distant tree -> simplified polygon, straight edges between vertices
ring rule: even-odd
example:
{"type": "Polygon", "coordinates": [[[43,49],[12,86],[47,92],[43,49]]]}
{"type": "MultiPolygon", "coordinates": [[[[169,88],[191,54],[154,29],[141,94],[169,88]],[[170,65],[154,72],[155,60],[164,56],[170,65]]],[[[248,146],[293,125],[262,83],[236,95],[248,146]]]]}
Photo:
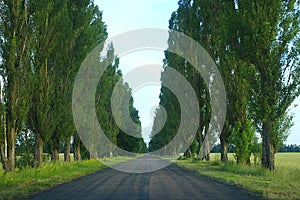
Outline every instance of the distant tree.
{"type": "MultiPolygon", "coordinates": [[[[179,127],[180,119],[180,106],[178,101],[174,94],[168,89],[166,87],[162,87],[161,90],[160,97],[159,95],[160,101],[160,106],[163,106],[157,108],[155,112],[156,116],[155,114],[154,122],[151,135],[151,140],[149,144],[149,151],[152,152],[164,148],[164,151],[163,149],[165,155],[174,155],[171,153],[178,153],[179,149],[172,149],[173,152],[167,152],[167,149],[165,147],[173,138],[177,132],[179,127]],[[162,124],[163,120],[162,120],[165,114],[168,116],[165,124],[164,125],[162,124]],[[165,109],[166,113],[162,109],[162,107],[165,109]]],[[[162,79],[163,81],[163,76],[162,79]]]]}
{"type": "MultiPolygon", "coordinates": [[[[137,153],[146,153],[147,149],[146,145],[142,137],[141,130],[141,123],[139,119],[138,111],[134,108],[133,103],[133,98],[131,97],[129,104],[129,108],[130,116],[134,123],[139,126],[138,130],[132,130],[131,135],[129,135],[120,129],[117,136],[117,146],[127,151],[137,153]]],[[[125,91],[129,92],[131,96],[131,90],[129,90],[129,88],[127,84],[126,84],[122,87],[124,87],[125,91]]],[[[128,122],[123,122],[126,123],[128,122]]]]}
{"type": "Polygon", "coordinates": [[[73,117],[71,111],[71,95],[76,75],[82,63],[88,54],[98,45],[102,42],[104,42],[107,37],[106,25],[104,23],[102,17],[102,13],[97,6],[96,6],[89,0],[81,0],[79,1],[70,1],[69,6],[69,12],[71,23],[71,29],[72,29],[70,37],[72,38],[71,41],[68,56],[69,61],[68,65],[70,70],[69,72],[68,91],[67,90],[68,114],[65,120],[71,121],[72,127],[68,133],[64,135],[65,140],[69,141],[70,137],[70,134],[73,134],[74,146],[74,159],[79,160],[87,156],[81,156],[81,151],[86,155],[86,150],[83,146],[79,136],[76,131],[74,124],[72,120],[73,117]]]}
{"type": "MultiPolygon", "coordinates": [[[[100,11],[98,6],[88,0],[81,0],[79,1],[70,1],[69,8],[70,12],[71,28],[71,42],[69,45],[68,60],[69,72],[68,81],[66,86],[66,108],[67,108],[66,112],[65,119],[71,126],[64,131],[65,134],[63,138],[67,145],[65,146],[69,149],[70,145],[71,135],[73,135],[74,142],[75,146],[74,145],[75,159],[79,161],[81,157],[80,152],[81,142],[76,131],[73,121],[71,100],[73,89],[73,85],[78,71],[83,61],[90,52],[97,46],[106,40],[107,36],[106,26],[104,22],[103,23],[102,11],[100,11]]],[[[67,153],[66,158],[71,158],[68,150],[65,152],[67,153]]]]}
{"type": "Polygon", "coordinates": [[[293,144],[291,145],[285,145],[285,144],[281,146],[278,150],[278,152],[300,152],[300,145],[293,144]]]}

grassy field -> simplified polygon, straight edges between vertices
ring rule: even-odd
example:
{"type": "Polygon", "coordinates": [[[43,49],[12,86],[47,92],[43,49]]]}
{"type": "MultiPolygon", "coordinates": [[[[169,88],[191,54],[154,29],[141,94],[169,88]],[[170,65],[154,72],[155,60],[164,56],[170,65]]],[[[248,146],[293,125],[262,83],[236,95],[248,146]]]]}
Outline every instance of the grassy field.
{"type": "Polygon", "coordinates": [[[195,171],[200,174],[217,178],[236,185],[254,192],[269,199],[300,199],[300,153],[278,153],[276,156],[276,168],[275,172],[271,172],[262,168],[258,165],[254,166],[250,166],[236,165],[234,162],[234,157],[232,153],[229,156],[230,163],[226,164],[221,164],[219,154],[211,154],[211,161],[209,162],[182,160],[177,161],[177,164],[184,167],[195,171]]]}

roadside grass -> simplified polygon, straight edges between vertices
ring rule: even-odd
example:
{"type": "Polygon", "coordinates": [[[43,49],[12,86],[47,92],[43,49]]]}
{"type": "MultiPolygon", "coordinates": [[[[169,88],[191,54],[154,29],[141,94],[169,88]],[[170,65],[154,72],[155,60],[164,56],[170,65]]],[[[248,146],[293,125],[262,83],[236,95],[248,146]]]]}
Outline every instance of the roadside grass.
{"type": "Polygon", "coordinates": [[[39,168],[23,168],[22,170],[16,169],[16,171],[10,173],[4,174],[4,170],[0,170],[0,199],[13,199],[18,198],[25,197],[32,193],[51,187],[57,184],[69,181],[75,178],[89,174],[104,168],[107,167],[97,160],[86,160],[81,162],[75,162],[67,163],[61,162],[44,164],[39,168]]]}
{"type": "Polygon", "coordinates": [[[115,156],[117,157],[108,158],[104,158],[98,159],[106,165],[109,166],[115,165],[120,163],[125,162],[132,160],[133,160],[139,157],[139,156],[134,157],[124,156],[115,156]]]}
{"type": "Polygon", "coordinates": [[[81,176],[87,175],[107,167],[106,165],[110,166],[119,163],[128,161],[137,158],[135,157],[117,157],[100,159],[86,160],[79,162],[75,161],[71,156],[71,162],[69,163],[63,162],[64,158],[63,154],[60,153],[59,162],[54,163],[47,161],[39,168],[25,167],[21,169],[16,168],[15,172],[5,174],[4,170],[0,170],[0,199],[8,199],[23,198],[33,193],[53,186],[61,183],[70,181],[81,176]]]}
{"type": "Polygon", "coordinates": [[[4,170],[0,170],[0,199],[13,199],[18,198],[25,197],[30,194],[53,186],[57,184],[69,181],[75,178],[89,174],[104,168],[107,167],[97,160],[86,160],[81,162],[75,162],[67,163],[61,162],[46,164],[43,165],[39,168],[25,168],[21,170],[18,169],[14,172],[4,174],[4,170]]]}
{"type": "Polygon", "coordinates": [[[229,156],[229,162],[226,164],[221,163],[220,160],[219,154],[211,154],[211,161],[208,162],[204,161],[197,161],[189,159],[175,161],[178,165],[197,172],[199,174],[208,176],[220,179],[246,189],[266,198],[271,199],[300,199],[300,153],[276,153],[276,168],[275,172],[271,172],[268,170],[264,169],[259,165],[248,166],[235,164],[234,157],[231,153],[229,156]]]}

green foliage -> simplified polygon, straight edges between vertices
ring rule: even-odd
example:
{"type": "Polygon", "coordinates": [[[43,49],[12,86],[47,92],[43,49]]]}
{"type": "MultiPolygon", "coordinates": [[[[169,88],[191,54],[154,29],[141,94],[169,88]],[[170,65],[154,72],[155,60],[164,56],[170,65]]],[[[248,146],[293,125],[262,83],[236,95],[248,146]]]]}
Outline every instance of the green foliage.
{"type": "MultiPolygon", "coordinates": [[[[133,100],[131,90],[128,84],[124,82],[121,71],[118,68],[119,60],[116,56],[113,63],[109,65],[100,80],[98,86],[96,94],[96,111],[99,123],[101,124],[101,127],[108,138],[113,144],[125,150],[130,152],[141,153],[146,152],[146,145],[142,137],[141,132],[141,123],[139,119],[138,112],[133,105],[133,100]],[[136,130],[130,127],[130,130],[125,131],[130,131],[130,135],[119,128],[114,119],[114,117],[121,119],[121,124],[126,126],[131,123],[130,119],[137,125],[136,130]],[[112,107],[113,102],[113,105],[117,111],[116,116],[113,116],[112,107]],[[112,103],[112,96],[114,91],[114,100],[112,103]],[[129,111],[129,116],[124,115],[129,111]],[[124,102],[129,98],[129,102],[124,102]]],[[[101,157],[105,156],[110,158],[111,153],[115,153],[114,151],[114,147],[108,146],[108,155],[98,155],[101,157]]],[[[108,53],[109,54],[113,55],[113,46],[111,46],[108,53]]]]}
{"type": "Polygon", "coordinates": [[[290,133],[290,130],[293,125],[294,125],[293,120],[293,116],[288,114],[287,111],[279,120],[276,124],[274,137],[273,141],[274,139],[275,152],[277,152],[280,147],[284,145],[283,144],[287,139],[290,133]]]}
{"type": "MultiPolygon", "coordinates": [[[[87,150],[82,146],[74,125],[72,113],[72,97],[73,85],[78,71],[83,61],[90,52],[107,38],[106,26],[102,19],[102,12],[89,0],[73,1],[69,0],[55,1],[45,0],[27,1],[23,2],[19,1],[13,2],[5,0],[0,2],[0,35],[1,75],[5,83],[3,105],[1,103],[0,124],[1,122],[0,152],[4,166],[8,163],[7,171],[13,171],[16,156],[18,167],[31,166],[33,154],[36,166],[42,165],[44,151],[50,153],[53,161],[58,161],[60,150],[64,147],[68,147],[72,134],[76,145],[76,153],[83,153],[83,158],[87,157],[87,150]],[[16,151],[17,155],[13,155],[15,142],[17,144],[16,151]],[[4,144],[8,141],[7,150],[4,144]],[[2,108],[6,109],[2,113],[2,108]]],[[[116,58],[105,74],[104,78],[100,81],[98,94],[101,98],[97,108],[99,120],[104,124],[104,129],[111,140],[116,144],[119,130],[112,118],[109,98],[117,81],[122,79],[122,75],[118,69],[118,59],[116,58]]],[[[146,147],[142,139],[130,138],[127,147],[137,146],[135,151],[145,151],[146,147]]],[[[131,102],[130,109],[134,121],[140,125],[137,112],[131,102]]],[[[124,84],[123,92],[132,94],[128,86],[124,84]]],[[[141,130],[135,130],[139,135],[141,130]]],[[[113,54],[113,47],[109,53],[113,54]]],[[[67,148],[65,152],[70,153],[67,148]]]]}
{"type": "Polygon", "coordinates": [[[34,158],[33,156],[35,139],[33,134],[28,132],[22,132],[18,135],[17,139],[16,152],[17,152],[16,157],[17,155],[16,163],[16,167],[18,168],[29,167],[33,167],[34,163],[34,158]]]}
{"type": "Polygon", "coordinates": [[[1,35],[1,74],[4,84],[2,102],[5,106],[5,112],[1,114],[1,119],[0,123],[3,123],[1,127],[5,127],[5,132],[4,137],[0,141],[0,151],[4,168],[8,171],[13,171],[15,166],[15,155],[14,151],[16,138],[19,132],[23,130],[24,122],[25,121],[28,109],[29,98],[31,89],[31,81],[29,81],[30,76],[29,76],[31,68],[30,64],[32,60],[31,55],[30,46],[31,40],[30,35],[32,32],[30,24],[30,19],[31,9],[29,1],[24,2],[18,1],[14,2],[10,1],[4,0],[0,2],[0,26],[2,30],[0,31],[1,35]],[[4,144],[5,140],[7,143],[7,149],[4,144]]]}
{"type": "Polygon", "coordinates": [[[250,145],[250,151],[252,154],[254,158],[253,160],[254,164],[256,164],[260,163],[261,159],[262,149],[262,145],[257,136],[255,134],[253,138],[253,139],[250,145]]]}
{"type": "MultiPolygon", "coordinates": [[[[149,151],[152,152],[160,149],[167,145],[173,138],[177,132],[178,128],[179,128],[180,118],[180,106],[178,101],[174,94],[168,89],[166,87],[162,87],[161,89],[160,100],[160,105],[164,107],[166,110],[166,114],[159,106],[156,110],[155,113],[156,115],[154,119],[154,123],[152,131],[151,140],[149,144],[149,151]],[[167,120],[165,124],[162,124],[164,116],[165,113],[167,116],[167,120]]],[[[172,153],[170,152],[165,152],[168,153],[172,153]]],[[[177,151],[180,149],[176,150],[177,151]]]]}
{"type": "Polygon", "coordinates": [[[286,138],[283,134],[277,131],[283,120],[285,114],[288,108],[294,100],[300,93],[299,55],[300,51],[299,45],[300,37],[299,31],[300,25],[299,10],[299,1],[292,0],[284,1],[279,0],[267,2],[243,0],[238,2],[238,11],[239,26],[237,26],[240,31],[240,47],[238,48],[240,56],[246,63],[250,63],[256,68],[259,78],[259,82],[252,86],[256,93],[257,97],[257,103],[254,110],[256,116],[255,122],[261,129],[263,142],[262,147],[262,162],[263,166],[272,170],[274,169],[274,154],[280,141],[279,137],[286,138]]]}
{"type": "MultiPolygon", "coordinates": [[[[236,147],[237,163],[246,163],[252,151],[258,159],[258,152],[262,152],[262,163],[265,168],[274,169],[274,154],[286,139],[292,124],[292,117],[287,115],[287,109],[300,93],[300,60],[299,56],[300,52],[300,17],[299,1],[295,0],[282,1],[278,0],[269,2],[245,0],[234,1],[180,0],[178,9],[172,14],[169,23],[169,29],[182,32],[199,42],[208,52],[217,65],[222,75],[227,94],[227,113],[225,126],[221,134],[223,155],[227,153],[225,147],[231,139],[236,147]],[[262,139],[262,151],[258,149],[259,144],[254,138],[254,131],[261,133],[262,139]]],[[[178,56],[166,51],[164,63],[165,68],[171,67],[181,73],[192,85],[198,97],[200,110],[200,118],[199,131],[196,138],[200,148],[209,126],[210,113],[209,92],[198,73],[190,67],[188,63],[178,56]]],[[[172,116],[168,115],[168,119],[177,123],[174,119],[180,114],[177,109],[172,109],[174,100],[169,95],[167,90],[161,89],[160,104],[172,112],[172,116]]],[[[167,142],[168,137],[162,137],[154,136],[150,144],[159,148],[167,142]]],[[[171,127],[165,126],[163,130],[164,134],[172,136],[175,131],[171,127]]],[[[176,40],[169,38],[169,46],[177,46],[176,40]]],[[[154,127],[160,123],[156,122],[154,127]]]]}
{"type": "Polygon", "coordinates": [[[243,126],[241,122],[237,122],[237,124],[236,124],[231,137],[232,141],[236,148],[236,157],[237,163],[245,163],[250,164],[251,148],[251,144],[253,140],[255,132],[256,131],[252,128],[251,123],[248,119],[245,124],[245,127],[241,127],[243,126]]]}

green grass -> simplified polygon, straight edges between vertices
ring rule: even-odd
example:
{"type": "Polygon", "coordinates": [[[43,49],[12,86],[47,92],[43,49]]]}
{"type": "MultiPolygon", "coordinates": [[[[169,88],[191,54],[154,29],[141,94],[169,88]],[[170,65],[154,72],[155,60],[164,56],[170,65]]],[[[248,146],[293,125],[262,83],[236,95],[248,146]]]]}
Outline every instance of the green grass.
{"type": "Polygon", "coordinates": [[[25,197],[33,193],[53,186],[57,184],[69,181],[75,178],[89,174],[107,167],[106,165],[110,166],[119,163],[128,161],[137,157],[119,157],[107,158],[96,160],[85,160],[81,162],[74,162],[73,156],[70,157],[73,162],[67,163],[63,162],[64,158],[63,154],[60,153],[59,162],[55,163],[51,163],[50,161],[46,161],[42,167],[36,169],[34,168],[26,167],[22,169],[17,168],[15,172],[4,174],[4,170],[0,170],[0,199],[11,199],[16,198],[25,197]],[[103,164],[99,161],[104,161],[103,164]]]}
{"type": "Polygon", "coordinates": [[[86,160],[88,161],[66,163],[62,162],[46,164],[37,169],[33,168],[25,168],[21,170],[16,169],[16,172],[9,173],[5,174],[3,170],[0,171],[0,199],[10,199],[24,197],[32,193],[55,185],[60,183],[69,181],[77,177],[92,173],[101,169],[107,167],[97,160],[86,160]]]}
{"type": "Polygon", "coordinates": [[[135,159],[139,157],[139,156],[134,157],[122,156],[118,156],[110,158],[106,158],[98,159],[104,164],[108,166],[116,165],[116,164],[129,161],[135,159]]]}
{"type": "Polygon", "coordinates": [[[254,166],[235,165],[233,154],[229,154],[229,163],[226,165],[220,162],[219,154],[211,154],[211,160],[213,161],[208,162],[185,160],[180,160],[176,161],[177,164],[186,168],[193,170],[202,175],[210,176],[236,185],[254,192],[267,198],[274,199],[300,199],[300,153],[278,153],[276,156],[276,168],[275,172],[271,172],[268,170],[264,169],[258,165],[254,166]]]}
{"type": "MultiPolygon", "coordinates": [[[[211,161],[207,162],[186,160],[179,160],[175,162],[179,165],[198,172],[197,173],[217,178],[232,183],[256,193],[262,196],[272,199],[300,199],[300,153],[278,153],[276,156],[276,172],[271,172],[262,168],[258,165],[249,167],[250,166],[236,165],[234,162],[234,158],[233,154],[229,154],[229,158],[230,162],[226,165],[221,163],[219,154],[211,154],[211,161]]],[[[4,171],[0,169],[0,199],[8,199],[24,197],[32,193],[55,185],[64,182],[69,181],[77,177],[92,173],[105,167],[102,163],[97,160],[91,160],[87,161],[66,163],[62,162],[45,164],[40,168],[25,168],[21,170],[17,169],[15,172],[4,175],[4,171]]],[[[113,158],[106,158],[104,161],[111,165],[126,161],[133,159],[132,157],[115,157],[113,158]]]]}

